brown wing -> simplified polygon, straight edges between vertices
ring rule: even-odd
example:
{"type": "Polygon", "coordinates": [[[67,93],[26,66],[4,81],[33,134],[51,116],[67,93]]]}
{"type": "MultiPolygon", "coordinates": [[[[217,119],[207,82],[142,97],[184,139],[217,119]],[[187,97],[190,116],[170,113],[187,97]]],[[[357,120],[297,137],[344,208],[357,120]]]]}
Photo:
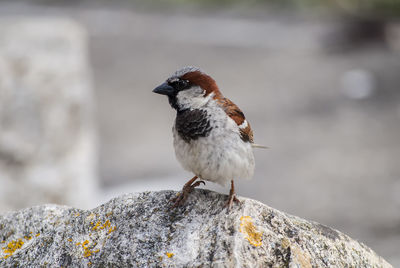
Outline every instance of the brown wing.
{"type": "Polygon", "coordinates": [[[232,118],[239,127],[240,134],[241,138],[243,141],[253,143],[253,133],[251,129],[250,125],[245,118],[245,117],[243,113],[238,106],[228,99],[226,98],[218,98],[217,100],[220,105],[222,106],[229,117],[232,118]]]}
{"type": "Polygon", "coordinates": [[[254,142],[253,137],[253,132],[248,122],[247,121],[247,126],[244,128],[240,128],[241,139],[244,141],[246,141],[252,143],[254,142]]]}

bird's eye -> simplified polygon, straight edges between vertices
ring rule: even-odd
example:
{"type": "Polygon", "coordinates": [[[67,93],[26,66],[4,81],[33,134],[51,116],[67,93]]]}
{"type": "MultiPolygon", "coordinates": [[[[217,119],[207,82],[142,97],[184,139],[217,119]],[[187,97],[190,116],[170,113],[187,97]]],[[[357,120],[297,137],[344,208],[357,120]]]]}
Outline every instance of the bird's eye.
{"type": "Polygon", "coordinates": [[[180,79],[178,80],[177,80],[170,82],[170,85],[174,87],[174,88],[178,90],[182,90],[186,89],[190,87],[190,84],[188,80],[184,80],[180,79]]]}
{"type": "Polygon", "coordinates": [[[179,87],[180,89],[184,89],[188,87],[189,83],[189,81],[187,80],[179,80],[178,83],[179,83],[179,87]]]}

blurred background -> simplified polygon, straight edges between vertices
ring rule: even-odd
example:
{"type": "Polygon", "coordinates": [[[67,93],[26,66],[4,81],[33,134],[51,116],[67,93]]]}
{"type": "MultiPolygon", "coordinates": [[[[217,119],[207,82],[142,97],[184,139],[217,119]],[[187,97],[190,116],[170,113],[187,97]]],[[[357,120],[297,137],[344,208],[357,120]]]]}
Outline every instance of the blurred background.
{"type": "MultiPolygon", "coordinates": [[[[150,91],[177,69],[186,65],[199,66],[215,78],[223,93],[241,107],[253,127],[256,143],[267,145],[270,149],[256,151],[256,172],[253,181],[237,181],[237,191],[239,195],[255,199],[280,210],[333,227],[368,245],[395,266],[400,265],[400,0],[337,0],[333,1],[295,0],[212,1],[188,0],[75,1],[25,0],[27,1],[0,1],[0,213],[38,204],[49,203],[65,204],[81,208],[91,208],[123,193],[168,189],[178,190],[193,175],[182,170],[174,155],[171,129],[175,114],[164,97],[154,94],[150,91]]],[[[207,183],[205,188],[227,193],[229,189],[207,183]]]]}

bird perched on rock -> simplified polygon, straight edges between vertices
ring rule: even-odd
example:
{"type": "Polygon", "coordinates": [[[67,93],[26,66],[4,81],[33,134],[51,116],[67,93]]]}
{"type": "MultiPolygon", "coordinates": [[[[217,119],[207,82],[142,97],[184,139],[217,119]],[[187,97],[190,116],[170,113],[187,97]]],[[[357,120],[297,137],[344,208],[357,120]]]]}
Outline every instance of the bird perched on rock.
{"type": "Polygon", "coordinates": [[[234,202],[239,202],[235,195],[234,179],[249,179],[253,176],[255,163],[253,152],[253,147],[264,147],[253,143],[253,134],[251,128],[242,111],[231,101],[222,95],[214,79],[198,68],[189,66],[178,70],[162,84],[154,89],[153,92],[167,96],[170,104],[177,112],[176,118],[173,127],[174,148],[177,159],[186,170],[193,172],[195,176],[185,184],[180,194],[173,201],[175,207],[182,205],[186,200],[191,191],[202,183],[205,184],[203,180],[214,182],[224,186],[230,182],[231,184],[229,198],[226,204],[229,210],[234,202]]]}

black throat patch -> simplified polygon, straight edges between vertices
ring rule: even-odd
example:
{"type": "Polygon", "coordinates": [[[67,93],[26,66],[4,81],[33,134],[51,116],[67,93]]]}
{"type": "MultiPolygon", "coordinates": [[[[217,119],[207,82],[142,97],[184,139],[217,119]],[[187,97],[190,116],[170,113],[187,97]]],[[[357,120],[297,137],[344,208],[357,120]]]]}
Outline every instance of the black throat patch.
{"type": "Polygon", "coordinates": [[[191,110],[189,109],[180,111],[178,110],[176,119],[175,124],[175,128],[181,138],[187,142],[198,139],[200,137],[204,137],[208,136],[212,128],[208,119],[208,115],[205,110],[195,109],[191,110]]]}

